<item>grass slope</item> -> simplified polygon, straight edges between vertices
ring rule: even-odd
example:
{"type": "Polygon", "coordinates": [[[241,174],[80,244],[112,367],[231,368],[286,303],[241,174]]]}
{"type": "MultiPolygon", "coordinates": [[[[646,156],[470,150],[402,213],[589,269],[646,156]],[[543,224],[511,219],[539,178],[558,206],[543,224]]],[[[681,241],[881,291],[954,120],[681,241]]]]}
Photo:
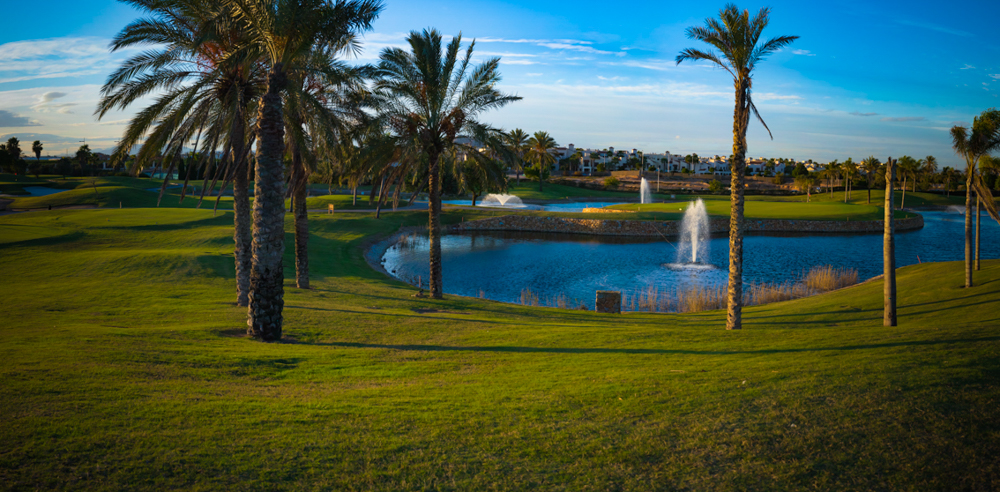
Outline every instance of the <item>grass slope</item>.
{"type": "MultiPolygon", "coordinates": [[[[369,213],[311,217],[312,291],[299,291],[286,282],[286,342],[266,344],[245,339],[245,311],[232,305],[231,216],[198,209],[46,211],[0,217],[1,231],[28,226],[47,230],[49,235],[0,244],[5,313],[0,371],[0,480],[6,489],[265,490],[802,490],[988,490],[1000,488],[1000,261],[985,261],[974,289],[964,289],[958,263],[917,265],[899,270],[899,328],[881,327],[881,284],[873,282],[817,297],[746,309],[746,330],[726,333],[722,311],[682,315],[620,315],[515,306],[452,296],[440,301],[412,298],[414,289],[373,272],[363,261],[361,246],[369,236],[425,222],[425,213],[399,213],[376,222],[369,213]]],[[[291,247],[287,247],[286,278],[291,278],[291,247]]],[[[459,213],[446,213],[445,223],[460,221],[459,213]]]]}

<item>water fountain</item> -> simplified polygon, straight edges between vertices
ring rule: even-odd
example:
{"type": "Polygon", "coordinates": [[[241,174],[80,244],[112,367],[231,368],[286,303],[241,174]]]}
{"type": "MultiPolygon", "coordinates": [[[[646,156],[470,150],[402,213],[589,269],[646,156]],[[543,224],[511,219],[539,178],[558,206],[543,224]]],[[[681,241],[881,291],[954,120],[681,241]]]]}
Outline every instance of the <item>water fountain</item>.
{"type": "Polygon", "coordinates": [[[677,250],[676,266],[712,266],[708,263],[709,253],[710,227],[705,203],[699,199],[694,202],[690,202],[682,221],[680,230],[681,234],[677,250]]]}
{"type": "Polygon", "coordinates": [[[520,198],[515,195],[505,194],[488,194],[480,201],[480,206],[487,207],[521,208],[525,208],[525,206],[520,198]]]}
{"type": "Polygon", "coordinates": [[[648,182],[644,177],[641,178],[640,191],[640,203],[645,204],[652,203],[652,197],[650,187],[648,182]]]}

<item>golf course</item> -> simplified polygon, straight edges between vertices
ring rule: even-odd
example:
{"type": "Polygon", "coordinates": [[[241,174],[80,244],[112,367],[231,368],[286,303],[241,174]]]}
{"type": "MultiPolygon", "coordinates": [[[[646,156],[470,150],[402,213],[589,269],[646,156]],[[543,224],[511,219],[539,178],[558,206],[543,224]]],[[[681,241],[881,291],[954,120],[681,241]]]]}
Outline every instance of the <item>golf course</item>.
{"type": "MultiPolygon", "coordinates": [[[[964,288],[961,262],[925,263],[897,271],[899,327],[882,327],[882,282],[871,281],[822,295],[744,309],[744,330],[726,332],[724,310],[681,314],[599,314],[591,311],[530,307],[448,295],[439,301],[415,296],[417,289],[376,272],[364,260],[365,247],[403,227],[426,225],[425,212],[309,214],[311,290],[294,288],[293,249],[287,247],[283,341],[263,344],[246,335],[246,308],[236,307],[231,212],[191,208],[168,195],[157,209],[150,181],[116,177],[118,186],[98,187],[97,210],[56,209],[0,216],[0,264],[4,270],[5,341],[0,350],[0,408],[6,420],[0,428],[0,477],[5,489],[262,490],[994,490],[1000,481],[1000,260],[984,260],[974,288],[964,288]]],[[[865,205],[748,201],[747,213],[806,219],[826,216],[827,207],[856,207],[859,218],[875,214],[865,205]]],[[[494,215],[491,210],[444,209],[444,225],[494,215]]],[[[82,187],[64,195],[18,199],[33,205],[66,204],[82,187]]],[[[288,219],[285,242],[294,240],[288,219]]]]}

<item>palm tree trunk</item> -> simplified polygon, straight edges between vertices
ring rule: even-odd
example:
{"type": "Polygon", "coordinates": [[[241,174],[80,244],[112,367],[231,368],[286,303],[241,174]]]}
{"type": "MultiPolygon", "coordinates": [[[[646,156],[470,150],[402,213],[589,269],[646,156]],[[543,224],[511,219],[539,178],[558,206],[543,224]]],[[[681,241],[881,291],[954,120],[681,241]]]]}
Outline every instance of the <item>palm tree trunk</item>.
{"type": "Polygon", "coordinates": [[[429,251],[430,260],[429,285],[432,298],[439,299],[443,298],[442,291],[441,239],[440,222],[441,203],[440,195],[439,151],[433,147],[428,151],[429,163],[429,223],[428,227],[430,244],[429,251]]]}
{"type": "Polygon", "coordinates": [[[267,91],[260,100],[258,112],[258,145],[255,172],[255,199],[253,203],[253,232],[252,261],[248,315],[248,334],[266,341],[279,340],[282,332],[283,290],[284,220],[284,167],[283,163],[284,145],[283,108],[281,93],[287,84],[287,78],[280,63],[274,66],[268,75],[267,91]]]}
{"type": "Polygon", "coordinates": [[[905,200],[906,188],[905,190],[907,178],[904,175],[904,182],[902,188],[902,192],[901,205],[900,209],[902,210],[905,209],[905,200]]]}
{"type": "Polygon", "coordinates": [[[244,148],[244,119],[240,114],[234,119],[230,134],[231,155],[240,161],[235,163],[233,184],[234,190],[234,254],[237,289],[237,305],[243,307],[249,306],[250,274],[252,267],[252,226],[251,208],[249,197],[248,157],[244,148]]]}
{"type": "Polygon", "coordinates": [[[741,315],[743,302],[742,283],[743,235],[744,197],[744,174],[746,145],[746,135],[749,112],[746,101],[748,88],[741,81],[736,86],[733,135],[733,162],[731,168],[731,211],[729,229],[729,278],[727,290],[727,330],[741,329],[742,323],[741,315]]]}
{"type": "Polygon", "coordinates": [[[357,186],[358,188],[357,182],[352,188],[352,205],[356,207],[357,201],[357,186]]]}
{"type": "Polygon", "coordinates": [[[871,205],[871,182],[870,178],[866,180],[867,186],[867,204],[871,205]]]}
{"type": "Polygon", "coordinates": [[[896,311],[896,290],[894,244],[893,199],[893,183],[895,176],[895,165],[891,158],[886,162],[886,185],[884,209],[884,246],[883,250],[884,276],[884,311],[883,322],[884,326],[897,326],[896,311]]]}
{"type": "Polygon", "coordinates": [[[293,141],[292,156],[292,165],[293,170],[291,184],[293,190],[292,197],[292,208],[294,220],[295,243],[296,288],[309,289],[308,242],[308,220],[307,209],[308,181],[300,150],[293,141]]]}
{"type": "Polygon", "coordinates": [[[980,269],[980,227],[981,223],[980,208],[980,198],[977,193],[976,203],[976,207],[975,238],[975,264],[974,269],[979,272],[980,269]]]}
{"type": "Polygon", "coordinates": [[[973,238],[972,213],[972,180],[974,169],[970,163],[967,170],[966,191],[965,218],[965,287],[969,288],[973,286],[973,238]]]}

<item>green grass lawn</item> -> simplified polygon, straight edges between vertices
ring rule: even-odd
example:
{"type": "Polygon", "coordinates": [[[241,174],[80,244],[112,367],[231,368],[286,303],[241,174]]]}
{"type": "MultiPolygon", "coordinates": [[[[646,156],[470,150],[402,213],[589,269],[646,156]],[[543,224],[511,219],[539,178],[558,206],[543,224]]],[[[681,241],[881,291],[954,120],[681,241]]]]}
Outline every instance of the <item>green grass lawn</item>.
{"type": "MultiPolygon", "coordinates": [[[[311,217],[312,290],[300,291],[286,281],[285,342],[267,344],[245,339],[245,311],[234,306],[231,213],[176,209],[66,210],[0,216],[0,235],[35,228],[0,244],[5,314],[0,371],[0,478],[4,489],[257,490],[996,490],[1000,479],[1000,260],[985,260],[974,289],[962,289],[962,267],[956,263],[916,265],[899,270],[899,328],[881,327],[881,283],[871,282],[821,296],[745,309],[745,330],[725,332],[724,313],[600,315],[592,312],[524,307],[450,296],[440,301],[412,298],[415,289],[375,273],[363,260],[361,245],[371,236],[426,222],[426,213],[404,212],[375,221],[370,213],[311,217]]],[[[489,212],[446,211],[443,222],[452,223],[489,212]]],[[[292,278],[292,247],[286,247],[286,279],[292,278]]]]}

